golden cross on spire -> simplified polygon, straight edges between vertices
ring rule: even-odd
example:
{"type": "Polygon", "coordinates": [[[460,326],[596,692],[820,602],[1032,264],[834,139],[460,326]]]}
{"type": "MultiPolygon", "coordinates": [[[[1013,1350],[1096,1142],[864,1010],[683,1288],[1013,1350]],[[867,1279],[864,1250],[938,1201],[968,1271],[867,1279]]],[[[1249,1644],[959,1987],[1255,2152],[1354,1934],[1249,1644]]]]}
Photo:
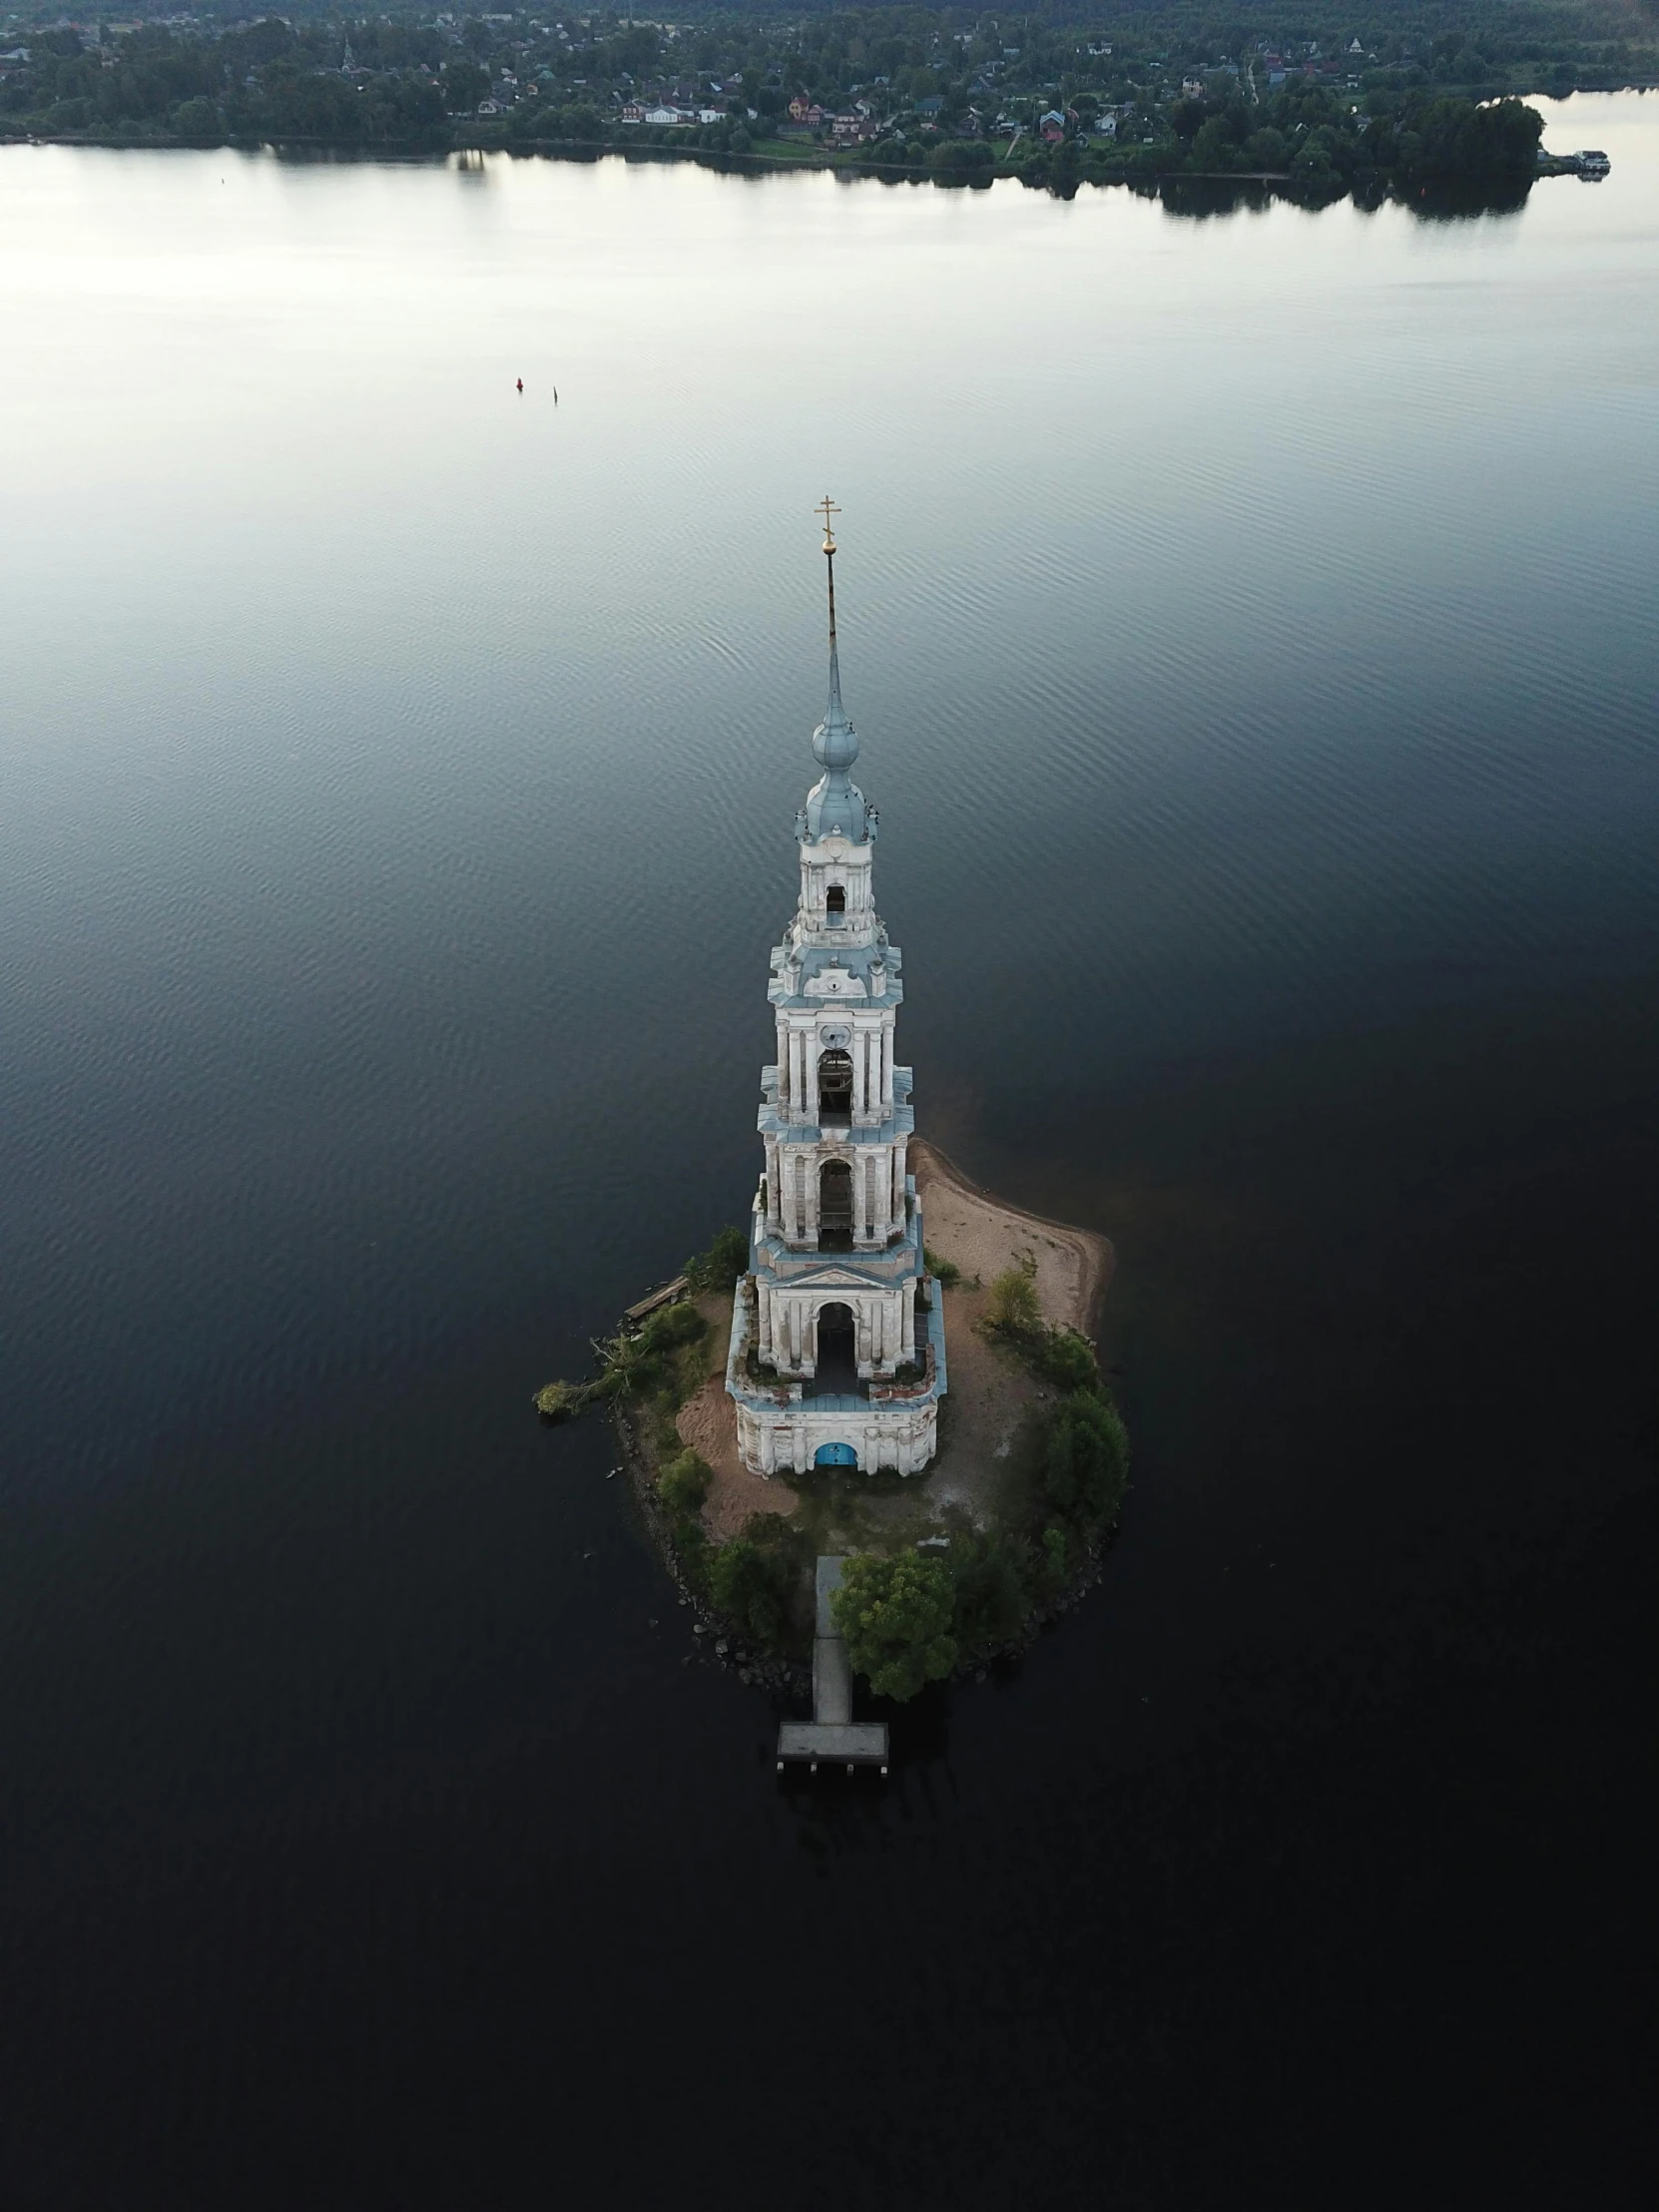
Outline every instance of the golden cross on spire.
{"type": "Polygon", "coordinates": [[[825,536],[824,551],[828,554],[832,553],[835,549],[831,525],[831,515],[841,510],[826,495],[825,499],[819,503],[814,512],[823,513],[825,524],[825,536]]]}

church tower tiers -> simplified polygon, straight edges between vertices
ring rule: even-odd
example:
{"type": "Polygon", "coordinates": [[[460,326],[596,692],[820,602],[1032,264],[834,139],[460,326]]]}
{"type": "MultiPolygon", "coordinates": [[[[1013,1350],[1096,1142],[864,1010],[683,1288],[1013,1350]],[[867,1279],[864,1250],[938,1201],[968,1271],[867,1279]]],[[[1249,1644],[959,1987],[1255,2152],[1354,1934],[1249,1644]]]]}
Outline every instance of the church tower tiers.
{"type": "Polygon", "coordinates": [[[829,704],[811,745],[822,773],[795,820],[800,861],[799,906],[770,957],[778,1057],[763,1069],[759,1127],[766,1160],[753,1210],[750,1273],[738,1284],[727,1382],[737,1406],[739,1447],[744,1464],[766,1475],[828,1464],[918,1473],[933,1456],[946,1370],[940,1293],[925,1271],[921,1216],[905,1154],[914,1125],[910,1070],[895,1063],[895,1024],[903,993],[900,957],[875,911],[871,878],[878,815],[848,774],[860,749],[841,702],[835,622],[831,502],[823,502],[830,627],[829,704]]]}

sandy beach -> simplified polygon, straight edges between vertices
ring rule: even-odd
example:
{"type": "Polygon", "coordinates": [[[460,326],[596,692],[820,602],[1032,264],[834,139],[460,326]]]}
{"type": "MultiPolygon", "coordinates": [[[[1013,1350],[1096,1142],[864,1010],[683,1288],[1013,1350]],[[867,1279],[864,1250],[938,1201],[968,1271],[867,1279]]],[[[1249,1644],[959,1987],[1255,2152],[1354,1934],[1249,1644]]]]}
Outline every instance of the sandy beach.
{"type": "MultiPolygon", "coordinates": [[[[982,1317],[991,1281],[1029,1252],[1036,1261],[1036,1291],[1045,1321],[1091,1335],[1114,1265],[1113,1247],[1104,1236],[1013,1208],[976,1184],[937,1148],[917,1139],[908,1151],[923,1209],[927,1250],[961,1270],[961,1284],[944,1295],[948,1381],[940,1454],[927,1473],[903,1485],[905,1515],[957,1505],[983,1520],[1021,1415],[1044,1388],[1010,1352],[983,1339],[974,1325],[982,1317]]],[[[724,1356],[731,1311],[725,1302],[703,1301],[721,1356],[720,1365],[678,1413],[679,1434],[710,1464],[714,1477],[702,1516],[712,1538],[729,1541],[753,1512],[794,1513],[798,1493],[782,1478],[767,1479],[744,1468],[737,1454],[735,1408],[724,1387],[724,1356]]]]}

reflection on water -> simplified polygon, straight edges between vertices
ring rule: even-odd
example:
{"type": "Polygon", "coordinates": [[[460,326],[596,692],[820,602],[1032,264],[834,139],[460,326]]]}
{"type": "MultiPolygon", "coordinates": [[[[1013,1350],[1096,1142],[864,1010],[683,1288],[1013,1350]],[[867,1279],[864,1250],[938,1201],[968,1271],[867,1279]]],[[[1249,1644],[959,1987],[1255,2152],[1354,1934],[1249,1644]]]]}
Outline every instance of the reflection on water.
{"type": "Polygon", "coordinates": [[[1619,2202],[1631,2104],[1594,2052],[1641,2049],[1561,1900],[1633,1890],[1637,1592],[1652,1555],[1647,1264],[1654,1226],[1656,226],[1651,102],[1568,102],[1548,141],[1608,147],[1606,185],[1541,184],[1519,214],[1436,226],[1400,209],[1255,207],[1199,224],[1127,193],[961,195],[619,164],[312,165],[222,155],[0,154],[10,636],[0,826],[0,1147],[7,1204],[0,1611],[10,2195],[44,2203],[515,2202],[592,2167],[623,2197],[689,2174],[797,2171],[806,2082],[863,2118],[814,2169],[877,2202],[1072,2201],[1103,2174],[1131,2203],[1211,2202],[1246,2169],[1293,2202],[1363,2143],[1376,2202],[1476,2159],[1523,2203],[1564,2163],[1619,2202]],[[1118,1241],[1108,1338],[1137,1435],[1136,1492],[1101,1595],[1011,1679],[903,1715],[892,1788],[832,1798],[773,1790],[766,1704],[691,1656],[679,1611],[624,1517],[601,1428],[542,1433],[528,1395],[752,1189],[767,946],[793,897],[791,834],[822,678],[812,504],[829,484],[844,511],[844,677],[882,827],[880,903],[904,952],[921,1124],[985,1181],[1118,1241]]]}

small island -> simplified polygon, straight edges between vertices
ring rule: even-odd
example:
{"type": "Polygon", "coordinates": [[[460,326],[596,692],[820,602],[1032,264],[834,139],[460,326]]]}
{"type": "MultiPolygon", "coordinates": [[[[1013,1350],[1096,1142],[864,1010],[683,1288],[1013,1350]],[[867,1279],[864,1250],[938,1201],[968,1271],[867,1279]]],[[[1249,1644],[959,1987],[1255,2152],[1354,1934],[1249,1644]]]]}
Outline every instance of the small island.
{"type": "MultiPolygon", "coordinates": [[[[767,1477],[743,1464],[725,1357],[743,1235],[730,1229],[659,1295],[664,1302],[612,1342],[595,1393],[612,1404],[636,1496],[713,1651],[749,1678],[800,1691],[814,1632],[817,1561],[840,1553],[848,1561],[834,1610],[855,1671],[879,1694],[905,1703],[929,1680],[983,1673],[994,1660],[1013,1656],[1096,1580],[1128,1488],[1128,1438],[1090,1338],[1114,1270],[1113,1247],[1098,1233],[1041,1218],[987,1193],[935,1148],[917,1139],[910,1157],[928,1222],[927,1265],[951,1348],[951,1387],[940,1408],[938,1450],[920,1475],[866,1474],[842,1463],[767,1477]]],[[[550,1400],[556,1417],[571,1408],[562,1395],[550,1400]]]]}
{"type": "Polygon", "coordinates": [[[798,815],[799,904],[770,960],[778,1058],[761,1070],[763,1168],[747,1229],[730,1228],[680,1276],[627,1315],[592,1383],[547,1385],[536,1402],[551,1419],[600,1394],[613,1401],[640,1497],[674,1562],[685,1596],[709,1609],[718,1651],[746,1671],[832,1642],[876,1693],[902,1703],[933,1681],[1017,1648],[1095,1572],[1128,1484],[1128,1436],[1099,1365],[1092,1334],[1114,1258],[1103,1236],[1040,1218],[992,1197],[916,1135],[911,1073],[894,1056],[903,966],[872,901],[878,814],[849,774],[860,749],[842,703],[835,627],[833,502],[823,501],[829,600],[829,703],[811,748],[822,773],[798,815]]]}

